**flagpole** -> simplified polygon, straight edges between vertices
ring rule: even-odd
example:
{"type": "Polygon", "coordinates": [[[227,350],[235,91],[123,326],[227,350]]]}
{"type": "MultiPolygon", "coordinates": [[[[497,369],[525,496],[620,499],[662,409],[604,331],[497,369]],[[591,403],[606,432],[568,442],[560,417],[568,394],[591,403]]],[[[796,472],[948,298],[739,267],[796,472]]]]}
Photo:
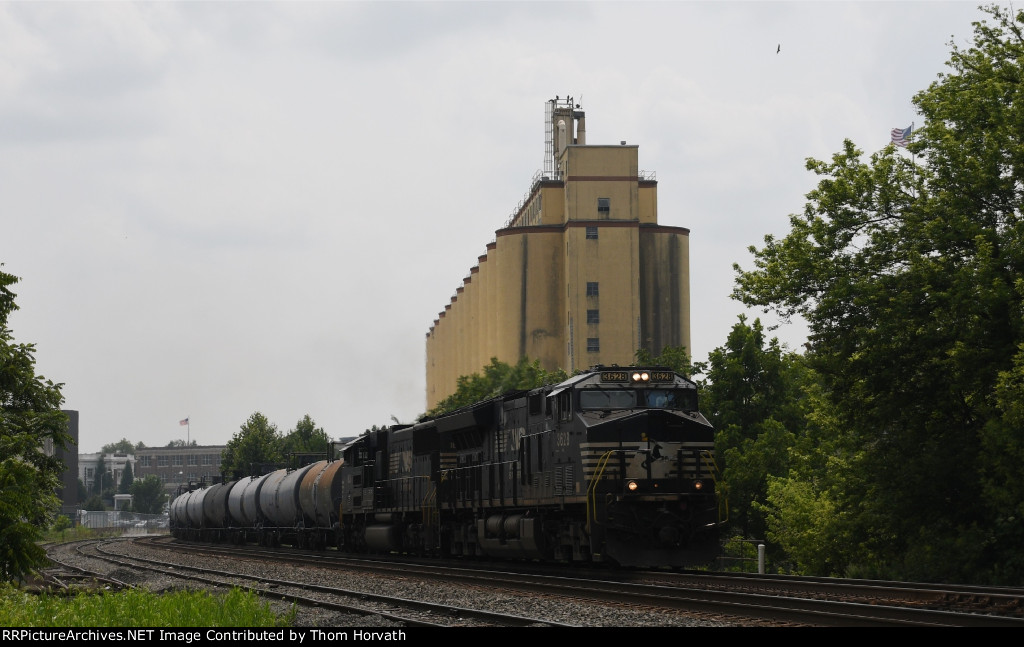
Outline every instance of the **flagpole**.
{"type": "MultiPolygon", "coordinates": [[[[891,138],[893,143],[902,148],[908,148],[914,129],[914,121],[909,128],[904,129],[900,128],[893,128],[891,132],[891,138]]],[[[911,168],[912,174],[911,193],[912,197],[916,198],[916,155],[911,149],[911,168]]]]}
{"type": "MultiPolygon", "coordinates": [[[[912,189],[912,197],[916,198],[916,156],[912,149],[911,151],[912,159],[912,176],[913,180],[912,189]]],[[[914,125],[913,121],[910,128],[911,133],[913,133],[914,125]]]]}

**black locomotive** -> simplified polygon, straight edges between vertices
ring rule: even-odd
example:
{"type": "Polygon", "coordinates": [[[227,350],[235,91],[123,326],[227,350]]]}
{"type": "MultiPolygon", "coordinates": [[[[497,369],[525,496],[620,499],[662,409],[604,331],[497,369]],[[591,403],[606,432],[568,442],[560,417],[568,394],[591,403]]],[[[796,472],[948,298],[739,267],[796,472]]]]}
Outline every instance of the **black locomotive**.
{"type": "Polygon", "coordinates": [[[202,489],[179,496],[171,505],[172,532],[180,538],[249,540],[316,546],[333,545],[345,552],[393,552],[430,555],[488,557],[571,562],[606,562],[627,566],[691,566],[710,562],[717,553],[720,513],[712,427],[698,410],[696,384],[664,368],[596,367],[558,384],[506,394],[429,420],[366,433],[342,447],[340,458],[202,489]]]}

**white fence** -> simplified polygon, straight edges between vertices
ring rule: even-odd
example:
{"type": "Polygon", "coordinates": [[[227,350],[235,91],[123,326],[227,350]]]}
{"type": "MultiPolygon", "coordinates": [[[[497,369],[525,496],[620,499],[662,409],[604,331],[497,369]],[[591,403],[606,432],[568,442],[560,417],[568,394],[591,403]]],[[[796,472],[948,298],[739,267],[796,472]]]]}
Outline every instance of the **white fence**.
{"type": "Polygon", "coordinates": [[[126,534],[143,534],[167,532],[169,525],[169,517],[165,514],[144,514],[122,511],[91,511],[79,510],[78,515],[78,525],[84,527],[95,529],[123,529],[126,534]]]}

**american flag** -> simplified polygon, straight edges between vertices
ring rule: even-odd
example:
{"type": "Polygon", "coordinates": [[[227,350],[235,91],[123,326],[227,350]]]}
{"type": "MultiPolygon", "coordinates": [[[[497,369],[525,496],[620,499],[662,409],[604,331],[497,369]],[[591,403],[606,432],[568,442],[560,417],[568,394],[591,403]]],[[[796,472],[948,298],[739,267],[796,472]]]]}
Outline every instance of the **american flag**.
{"type": "Polygon", "coordinates": [[[891,132],[891,138],[893,143],[901,147],[906,147],[911,136],[913,124],[905,129],[901,128],[894,128],[891,132]]]}
{"type": "Polygon", "coordinates": [[[185,419],[180,420],[179,424],[182,426],[185,426],[189,424],[189,418],[185,418],[185,419]]]}

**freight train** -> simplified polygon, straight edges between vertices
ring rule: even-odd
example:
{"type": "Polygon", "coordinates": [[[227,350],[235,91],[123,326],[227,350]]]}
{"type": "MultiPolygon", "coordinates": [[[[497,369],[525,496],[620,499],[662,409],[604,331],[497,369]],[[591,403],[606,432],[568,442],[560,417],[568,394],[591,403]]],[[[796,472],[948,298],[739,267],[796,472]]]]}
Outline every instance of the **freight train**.
{"type": "Polygon", "coordinates": [[[371,430],[342,446],[338,455],[294,469],[285,468],[189,491],[176,497],[169,508],[172,535],[186,541],[226,541],[334,549],[354,553],[395,553],[611,564],[640,567],[686,567],[708,563],[717,555],[724,507],[718,492],[712,427],[698,409],[696,383],[664,367],[595,367],[557,384],[504,394],[418,423],[371,430]]]}

